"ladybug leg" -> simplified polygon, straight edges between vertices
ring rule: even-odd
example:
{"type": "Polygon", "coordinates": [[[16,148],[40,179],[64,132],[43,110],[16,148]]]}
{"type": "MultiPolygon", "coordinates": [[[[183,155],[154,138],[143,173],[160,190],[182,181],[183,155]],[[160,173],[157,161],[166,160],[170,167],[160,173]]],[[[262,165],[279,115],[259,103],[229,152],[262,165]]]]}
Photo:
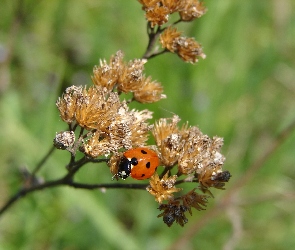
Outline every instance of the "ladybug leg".
{"type": "Polygon", "coordinates": [[[118,173],[112,176],[112,182],[114,179],[118,180],[119,174],[118,173]]]}

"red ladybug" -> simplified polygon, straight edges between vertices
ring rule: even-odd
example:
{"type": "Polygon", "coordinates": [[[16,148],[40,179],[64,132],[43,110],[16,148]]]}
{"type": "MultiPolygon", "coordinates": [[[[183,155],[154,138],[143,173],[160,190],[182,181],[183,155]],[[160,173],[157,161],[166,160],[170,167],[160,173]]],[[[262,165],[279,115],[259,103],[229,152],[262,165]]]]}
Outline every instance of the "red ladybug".
{"type": "Polygon", "coordinates": [[[122,160],[119,165],[118,174],[117,174],[120,178],[125,179],[129,176],[131,175],[132,178],[139,180],[141,180],[149,178],[153,175],[160,162],[159,161],[158,155],[154,151],[147,148],[141,147],[139,148],[135,148],[127,151],[122,155],[124,156],[122,160]]]}

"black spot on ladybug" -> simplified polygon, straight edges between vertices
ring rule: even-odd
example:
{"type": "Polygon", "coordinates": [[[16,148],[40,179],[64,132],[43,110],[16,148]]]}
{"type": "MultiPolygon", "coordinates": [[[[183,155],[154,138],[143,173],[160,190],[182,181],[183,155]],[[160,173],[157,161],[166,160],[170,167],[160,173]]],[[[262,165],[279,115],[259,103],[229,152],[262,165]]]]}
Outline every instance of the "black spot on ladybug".
{"type": "Polygon", "coordinates": [[[131,164],[134,166],[136,166],[138,163],[137,158],[133,157],[131,160],[131,164]]]}
{"type": "Polygon", "coordinates": [[[143,154],[147,154],[147,151],[143,150],[141,150],[142,155],[143,154]]]}
{"type": "Polygon", "coordinates": [[[150,162],[147,162],[146,164],[146,168],[150,168],[150,162]]]}
{"type": "Polygon", "coordinates": [[[141,177],[144,177],[145,175],[146,174],[142,174],[141,177]]]}

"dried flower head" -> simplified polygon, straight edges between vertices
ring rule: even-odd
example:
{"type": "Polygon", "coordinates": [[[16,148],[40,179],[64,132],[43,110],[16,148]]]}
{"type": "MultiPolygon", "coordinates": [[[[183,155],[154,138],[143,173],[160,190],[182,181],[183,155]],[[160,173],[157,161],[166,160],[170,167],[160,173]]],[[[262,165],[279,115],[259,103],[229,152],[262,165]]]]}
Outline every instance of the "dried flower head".
{"type": "Polygon", "coordinates": [[[201,195],[195,192],[196,189],[194,187],[194,189],[190,191],[186,194],[181,197],[183,204],[187,209],[192,216],[192,212],[191,209],[192,207],[196,209],[197,210],[205,210],[204,206],[205,207],[206,207],[208,200],[206,199],[210,197],[206,195],[201,195]]]}
{"type": "Polygon", "coordinates": [[[108,165],[113,176],[114,179],[115,177],[118,181],[119,176],[118,178],[118,170],[120,161],[122,160],[123,154],[122,152],[117,152],[119,153],[114,153],[110,158],[107,164],[108,164],[108,165]]]}
{"type": "Polygon", "coordinates": [[[60,113],[60,116],[63,121],[69,124],[70,124],[75,121],[75,116],[77,107],[80,105],[80,101],[83,96],[83,88],[82,86],[76,87],[78,86],[72,86],[67,88],[62,96],[63,97],[59,97],[56,103],[56,105],[60,113]]]}
{"type": "Polygon", "coordinates": [[[54,145],[57,149],[61,149],[63,150],[73,146],[75,142],[75,135],[73,131],[61,131],[63,132],[56,133],[56,135],[54,139],[54,145]]]}
{"type": "Polygon", "coordinates": [[[163,217],[163,222],[169,226],[170,228],[174,222],[175,220],[179,225],[184,226],[188,221],[188,220],[184,213],[187,211],[187,208],[183,205],[177,200],[171,200],[167,203],[169,204],[161,204],[158,209],[160,210],[164,210],[160,215],[159,213],[158,217],[163,217]]]}
{"type": "Polygon", "coordinates": [[[163,217],[163,219],[164,223],[168,225],[169,227],[176,221],[179,225],[184,226],[188,221],[188,220],[185,214],[188,210],[191,216],[192,214],[191,208],[195,208],[197,210],[202,210],[206,209],[204,208],[207,204],[207,200],[208,196],[204,195],[200,195],[195,192],[195,189],[192,190],[186,194],[178,198],[173,200],[169,200],[167,204],[161,204],[158,209],[160,210],[164,210],[160,215],[159,213],[158,217],[163,217]]]}
{"type": "Polygon", "coordinates": [[[167,97],[163,94],[163,88],[160,83],[156,81],[152,81],[151,77],[145,77],[144,72],[144,64],[148,61],[145,59],[136,59],[132,60],[127,63],[123,62],[123,53],[119,50],[116,55],[112,56],[109,64],[104,60],[100,62],[100,67],[96,66],[93,71],[93,75],[92,79],[94,84],[97,86],[105,88],[108,93],[115,90],[117,88],[118,92],[128,93],[130,92],[134,93],[134,100],[143,103],[151,103],[156,102],[167,97]]]}
{"type": "Polygon", "coordinates": [[[153,130],[152,128],[152,133],[155,139],[156,143],[157,146],[160,153],[161,159],[162,164],[166,166],[172,166],[176,164],[178,160],[179,154],[180,151],[182,146],[181,143],[181,137],[179,129],[177,125],[180,120],[178,116],[174,115],[172,119],[166,119],[164,118],[155,123],[153,130]]]}
{"type": "Polygon", "coordinates": [[[168,119],[161,119],[155,123],[152,133],[155,139],[161,159],[162,164],[167,167],[171,167],[178,164],[178,173],[186,175],[194,175],[196,174],[201,185],[205,187],[211,187],[222,188],[227,177],[227,175],[220,176],[225,159],[225,158],[220,152],[223,143],[223,139],[219,137],[213,137],[213,140],[208,136],[203,134],[200,129],[194,126],[188,128],[188,124],[184,124],[180,130],[178,127],[179,117],[175,116],[170,120],[168,119]]]}
{"type": "Polygon", "coordinates": [[[91,86],[87,91],[86,87],[83,92],[83,96],[80,101],[80,105],[77,107],[75,117],[78,124],[82,127],[88,130],[93,129],[97,129],[103,131],[108,131],[109,126],[117,115],[119,109],[127,109],[126,104],[120,102],[119,97],[117,93],[112,92],[108,94],[106,89],[98,86],[91,86]]]}
{"type": "Polygon", "coordinates": [[[231,176],[229,172],[230,171],[222,171],[222,169],[217,167],[215,168],[210,166],[202,171],[199,171],[202,173],[198,174],[198,179],[201,185],[201,189],[204,191],[209,188],[212,187],[220,189],[224,189],[225,182],[228,182],[231,176]]]}
{"type": "Polygon", "coordinates": [[[138,89],[134,91],[134,99],[137,101],[141,103],[153,103],[165,98],[166,98],[166,95],[162,94],[163,92],[163,88],[159,82],[151,80],[151,77],[149,77],[143,79],[141,88],[138,89]]]}
{"type": "Polygon", "coordinates": [[[207,187],[219,187],[219,181],[213,178],[217,173],[222,172],[222,167],[226,158],[220,153],[221,146],[223,141],[222,138],[216,137],[212,139],[207,136],[202,134],[199,129],[195,127],[189,128],[189,132],[188,136],[184,145],[184,149],[180,155],[178,165],[178,169],[180,173],[184,174],[188,174],[197,173],[199,182],[203,185],[207,187]]]}
{"type": "Polygon", "coordinates": [[[141,111],[133,110],[129,111],[124,101],[115,114],[112,115],[112,119],[106,120],[101,125],[91,137],[84,144],[84,148],[83,152],[90,156],[94,158],[103,155],[107,155],[113,152],[118,152],[119,149],[124,148],[129,149],[133,147],[137,147],[145,145],[148,138],[148,134],[151,128],[151,127],[146,121],[152,118],[152,112],[145,110],[141,111]]]}
{"type": "Polygon", "coordinates": [[[142,8],[146,13],[146,19],[151,23],[151,27],[153,27],[157,25],[160,26],[168,22],[169,16],[171,14],[178,11],[182,10],[185,5],[183,0],[161,0],[163,1],[155,0],[137,0],[142,4],[142,8]]]}
{"type": "Polygon", "coordinates": [[[109,64],[108,64],[106,60],[100,60],[100,66],[95,66],[93,70],[93,74],[92,79],[94,85],[100,86],[107,89],[108,92],[110,92],[115,88],[118,81],[119,76],[121,73],[124,67],[123,59],[124,55],[122,51],[118,51],[116,54],[111,56],[109,64]]]}
{"type": "Polygon", "coordinates": [[[67,89],[63,97],[58,100],[57,104],[62,118],[67,121],[76,122],[79,126],[88,130],[93,130],[93,132],[89,134],[88,139],[84,142],[80,148],[80,150],[89,156],[95,158],[101,155],[107,155],[113,152],[117,152],[119,149],[124,148],[129,149],[133,147],[144,146],[148,138],[148,134],[152,127],[152,126],[147,123],[147,120],[152,118],[152,112],[146,110],[138,111],[129,109],[125,101],[121,102],[117,92],[107,93],[107,90],[97,86],[93,86],[88,89],[84,88],[83,91],[78,91],[79,95],[72,95],[76,92],[67,89]],[[71,94],[69,98],[69,93],[71,94]]]}
{"type": "Polygon", "coordinates": [[[182,1],[184,6],[183,5],[183,9],[179,12],[181,19],[181,20],[186,21],[191,21],[197,18],[199,18],[206,13],[207,9],[203,6],[203,3],[197,0],[184,0],[186,1],[182,1]]]}
{"type": "Polygon", "coordinates": [[[198,58],[200,57],[204,59],[207,56],[203,53],[201,45],[197,42],[196,42],[194,38],[181,37],[181,32],[177,31],[177,29],[170,26],[161,34],[160,39],[163,48],[165,48],[168,50],[173,53],[177,53],[177,54],[180,58],[186,62],[194,63],[198,62],[198,58]]]}
{"type": "Polygon", "coordinates": [[[92,134],[92,135],[88,140],[81,145],[80,150],[88,156],[93,158],[97,158],[98,156],[107,155],[118,150],[118,145],[114,143],[113,145],[110,141],[110,140],[109,136],[103,137],[99,135],[102,135],[98,132],[96,132],[92,134]]]}
{"type": "Polygon", "coordinates": [[[146,145],[146,141],[148,140],[149,136],[149,132],[153,127],[153,125],[149,125],[146,121],[147,120],[152,119],[152,112],[148,110],[146,110],[138,111],[134,109],[130,111],[129,112],[129,121],[130,131],[132,136],[130,138],[132,146],[133,147],[140,147],[146,145]]]}
{"type": "Polygon", "coordinates": [[[203,158],[206,157],[210,156],[207,152],[207,146],[206,141],[207,143],[210,139],[207,135],[203,135],[200,130],[196,127],[191,127],[184,131],[183,133],[184,143],[182,152],[180,154],[178,164],[178,171],[183,174],[191,174],[195,172],[198,168],[201,161],[203,161],[203,158]]]}
{"type": "Polygon", "coordinates": [[[150,179],[150,184],[147,188],[147,191],[154,196],[155,196],[155,200],[159,203],[162,203],[164,199],[165,200],[170,200],[174,198],[173,194],[174,192],[178,192],[182,190],[181,188],[176,188],[174,185],[176,181],[177,177],[176,175],[169,177],[168,176],[168,172],[164,175],[162,179],[161,180],[156,172],[155,173],[150,179]]]}
{"type": "Polygon", "coordinates": [[[121,74],[119,75],[118,84],[118,90],[125,93],[132,92],[133,92],[141,88],[143,84],[144,74],[143,76],[144,64],[148,61],[145,59],[136,59],[132,61],[127,62],[129,63],[128,64],[124,64],[121,74]]]}

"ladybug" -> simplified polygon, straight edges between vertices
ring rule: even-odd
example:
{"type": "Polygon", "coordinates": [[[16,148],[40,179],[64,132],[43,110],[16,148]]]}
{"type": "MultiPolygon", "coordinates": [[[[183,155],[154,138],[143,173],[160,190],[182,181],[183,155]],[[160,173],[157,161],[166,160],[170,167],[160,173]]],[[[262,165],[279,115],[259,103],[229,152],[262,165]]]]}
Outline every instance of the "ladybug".
{"type": "Polygon", "coordinates": [[[132,178],[139,180],[141,180],[149,178],[153,175],[160,162],[159,161],[158,155],[154,151],[147,148],[141,147],[138,148],[130,149],[123,154],[123,158],[119,164],[118,173],[117,175],[121,178],[125,180],[130,174],[132,178]]]}

